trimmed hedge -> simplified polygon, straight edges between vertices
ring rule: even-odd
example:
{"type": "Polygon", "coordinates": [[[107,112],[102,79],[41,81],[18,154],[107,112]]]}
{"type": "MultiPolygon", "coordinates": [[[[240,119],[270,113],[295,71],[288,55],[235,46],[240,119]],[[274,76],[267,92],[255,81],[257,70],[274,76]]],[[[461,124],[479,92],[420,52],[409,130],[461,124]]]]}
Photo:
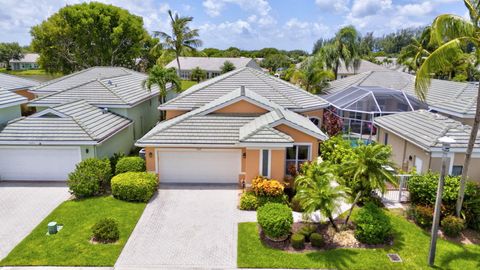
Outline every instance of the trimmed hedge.
{"type": "Polygon", "coordinates": [[[444,234],[451,237],[455,237],[459,236],[462,231],[465,227],[465,222],[463,219],[453,216],[446,216],[441,222],[442,230],[444,234]]]}
{"type": "Polygon", "coordinates": [[[297,234],[293,234],[291,238],[291,244],[294,249],[300,250],[305,248],[305,236],[301,234],[295,233],[297,234]]]}
{"type": "Polygon", "coordinates": [[[257,220],[263,231],[267,237],[272,238],[279,238],[287,236],[290,232],[292,228],[293,220],[292,210],[287,205],[276,203],[268,203],[258,209],[257,214],[257,220]]]}
{"type": "Polygon", "coordinates": [[[324,239],[322,235],[318,233],[312,233],[310,236],[310,241],[312,246],[315,247],[319,248],[323,247],[325,243],[324,239]]]}
{"type": "Polygon", "coordinates": [[[305,224],[307,225],[303,225],[297,232],[299,234],[301,234],[305,236],[305,240],[306,242],[310,242],[310,238],[311,234],[312,234],[316,231],[317,227],[316,225],[312,224],[305,224]]]}
{"type": "Polygon", "coordinates": [[[123,157],[119,159],[117,163],[116,162],[115,173],[118,174],[128,172],[144,172],[146,169],[145,161],[142,158],[134,156],[136,157],[123,157]]]}
{"type": "Polygon", "coordinates": [[[67,182],[71,193],[75,195],[78,198],[84,198],[93,196],[98,195],[105,191],[106,186],[107,187],[112,176],[110,161],[106,159],[89,158],[84,160],[77,164],[75,170],[69,174],[67,182]]]}
{"type": "Polygon", "coordinates": [[[392,226],[389,219],[386,215],[382,210],[372,203],[368,203],[359,210],[355,218],[356,227],[354,233],[356,239],[363,243],[370,244],[379,244],[384,243],[391,234],[392,230],[392,226]]]}
{"type": "Polygon", "coordinates": [[[114,242],[118,240],[119,238],[119,232],[118,225],[115,219],[111,218],[104,218],[100,220],[92,227],[93,240],[94,239],[96,241],[105,243],[114,242]]]}
{"type": "Polygon", "coordinates": [[[129,172],[125,173],[119,174],[112,178],[111,183],[112,195],[116,198],[126,201],[130,201],[147,202],[153,195],[157,189],[158,184],[158,180],[156,175],[152,173],[142,172],[129,172]]]}
{"type": "Polygon", "coordinates": [[[258,207],[260,207],[268,203],[276,203],[288,205],[289,204],[288,200],[288,196],[285,194],[278,196],[271,197],[273,196],[257,196],[257,201],[258,207]]]}
{"type": "Polygon", "coordinates": [[[257,198],[255,195],[255,194],[248,192],[241,194],[240,203],[240,210],[256,210],[258,206],[257,198]]]}

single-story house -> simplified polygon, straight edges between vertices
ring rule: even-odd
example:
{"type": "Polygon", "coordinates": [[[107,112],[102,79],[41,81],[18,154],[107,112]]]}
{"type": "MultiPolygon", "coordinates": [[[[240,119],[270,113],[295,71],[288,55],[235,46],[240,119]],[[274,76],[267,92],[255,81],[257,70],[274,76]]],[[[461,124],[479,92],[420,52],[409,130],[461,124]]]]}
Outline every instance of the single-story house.
{"type": "Polygon", "coordinates": [[[145,147],[147,170],[158,174],[160,182],[189,183],[230,183],[249,182],[258,175],[282,180],[304,162],[315,160],[319,153],[319,143],[328,138],[308,117],[321,117],[323,108],[329,105],[324,100],[297,87],[253,68],[244,67],[203,82],[190,88],[175,98],[162,105],[158,108],[166,111],[167,120],[160,123],[137,142],[136,146],[145,147]]]}
{"type": "MultiPolygon", "coordinates": [[[[472,125],[475,114],[476,102],[476,98],[478,90],[478,83],[460,82],[432,79],[425,102],[430,110],[446,115],[465,124],[472,125]]],[[[382,88],[401,91],[413,97],[416,97],[415,88],[415,76],[407,73],[396,71],[388,70],[386,71],[371,71],[351,76],[331,82],[329,86],[325,91],[327,96],[344,91],[349,88],[353,89],[358,88],[382,88]]],[[[382,107],[386,104],[378,104],[382,107]]],[[[357,97],[362,99],[362,96],[357,97]]]]}
{"type": "MultiPolygon", "coordinates": [[[[3,73],[0,73],[0,88],[7,90],[27,98],[29,100],[33,99],[35,96],[29,92],[29,88],[36,86],[40,84],[40,82],[33,80],[12,75],[3,73]]],[[[22,115],[26,115],[29,114],[30,110],[27,106],[27,104],[22,104],[22,115]]]]}
{"type": "Polygon", "coordinates": [[[340,62],[337,73],[337,79],[341,79],[365,72],[378,71],[389,71],[390,69],[384,66],[380,65],[378,65],[369,61],[361,59],[358,67],[352,66],[346,67],[343,61],[340,62]]]}
{"type": "Polygon", "coordinates": [[[34,53],[25,53],[22,58],[18,60],[14,59],[9,60],[10,68],[12,70],[25,70],[38,69],[39,67],[38,61],[39,55],[40,54],[34,53]]]}
{"type": "MultiPolygon", "coordinates": [[[[221,68],[227,60],[230,62],[237,68],[249,67],[261,70],[261,68],[253,58],[249,58],[241,57],[237,58],[229,57],[179,57],[180,69],[181,69],[179,73],[181,78],[188,80],[191,78],[191,72],[194,68],[198,67],[207,72],[207,79],[215,77],[221,74],[221,68]]],[[[172,67],[178,70],[177,60],[175,59],[166,65],[167,69],[172,67]]]]}
{"type": "Polygon", "coordinates": [[[21,117],[21,105],[28,102],[27,98],[19,95],[13,92],[0,88],[0,130],[11,120],[21,117]]]}
{"type": "MultiPolygon", "coordinates": [[[[112,112],[123,116],[133,120],[134,136],[135,141],[141,137],[154,126],[159,121],[158,100],[159,90],[156,86],[150,91],[144,87],[142,83],[147,78],[146,74],[119,67],[93,67],[42,84],[31,89],[31,92],[35,94],[37,98],[29,103],[29,106],[34,107],[39,111],[54,106],[75,100],[81,99],[100,108],[105,108],[112,112]]],[[[131,144],[133,147],[134,140],[131,144]]]]}
{"type": "Polygon", "coordinates": [[[132,120],[106,111],[91,105],[85,101],[79,100],[52,107],[36,113],[30,116],[16,119],[8,124],[0,133],[0,180],[14,180],[65,181],[69,173],[74,170],[76,164],[82,160],[91,157],[106,158],[118,152],[128,154],[130,150],[130,143],[133,139],[132,120]]]}
{"type": "MultiPolygon", "coordinates": [[[[391,145],[393,153],[393,160],[399,168],[405,171],[409,171],[415,168],[417,172],[424,173],[430,170],[437,172],[441,172],[442,146],[438,139],[445,136],[453,138],[456,142],[452,144],[448,157],[448,173],[452,175],[461,175],[467,146],[471,130],[470,126],[440,114],[430,112],[423,110],[406,112],[375,118],[375,124],[378,128],[377,141],[379,143],[391,145]]],[[[471,180],[480,181],[480,136],[476,141],[468,174],[468,176],[471,180]]]]}

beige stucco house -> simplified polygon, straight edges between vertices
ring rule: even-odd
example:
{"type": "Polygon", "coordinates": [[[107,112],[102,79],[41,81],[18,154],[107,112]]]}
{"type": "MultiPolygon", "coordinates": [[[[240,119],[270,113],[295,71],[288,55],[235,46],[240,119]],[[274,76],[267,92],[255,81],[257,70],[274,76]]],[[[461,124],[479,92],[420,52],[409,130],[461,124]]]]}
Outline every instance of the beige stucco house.
{"type": "MultiPolygon", "coordinates": [[[[448,157],[448,173],[452,175],[459,175],[462,173],[464,160],[471,129],[470,125],[465,125],[458,121],[447,117],[443,115],[422,110],[417,111],[400,113],[379,117],[375,119],[375,124],[378,128],[377,139],[379,143],[391,145],[393,153],[393,160],[399,168],[405,171],[409,171],[413,169],[420,173],[424,173],[430,170],[437,172],[441,170],[442,149],[441,145],[438,141],[439,138],[446,136],[453,138],[457,141],[452,145],[448,157]]],[[[475,181],[480,181],[480,138],[478,138],[472,155],[472,159],[468,174],[469,179],[475,181]]]]}
{"type": "Polygon", "coordinates": [[[161,182],[188,183],[237,183],[244,180],[247,184],[253,178],[260,175],[281,180],[293,169],[297,168],[304,162],[314,160],[318,157],[319,142],[328,138],[309,118],[321,119],[323,108],[328,105],[324,100],[299,88],[256,69],[245,67],[233,71],[196,85],[158,108],[166,111],[168,119],[160,123],[135,144],[146,149],[147,170],[158,174],[161,182]]]}

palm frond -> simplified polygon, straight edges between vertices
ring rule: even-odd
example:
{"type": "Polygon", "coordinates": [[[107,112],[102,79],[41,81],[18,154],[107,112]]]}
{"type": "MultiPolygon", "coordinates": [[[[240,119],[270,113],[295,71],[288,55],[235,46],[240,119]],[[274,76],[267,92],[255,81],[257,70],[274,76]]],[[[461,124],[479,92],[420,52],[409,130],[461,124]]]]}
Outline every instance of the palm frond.
{"type": "Polygon", "coordinates": [[[431,27],[431,42],[434,42],[436,44],[443,44],[443,43],[457,38],[466,37],[474,37],[476,33],[476,27],[470,22],[466,20],[462,17],[457,15],[447,14],[436,17],[431,27]]]}

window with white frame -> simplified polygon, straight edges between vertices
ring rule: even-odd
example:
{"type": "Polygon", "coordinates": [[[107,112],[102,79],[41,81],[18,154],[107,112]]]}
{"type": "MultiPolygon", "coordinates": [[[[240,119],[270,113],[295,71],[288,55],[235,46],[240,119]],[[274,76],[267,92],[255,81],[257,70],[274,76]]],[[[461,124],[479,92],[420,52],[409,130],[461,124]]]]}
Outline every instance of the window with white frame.
{"type": "Polygon", "coordinates": [[[300,145],[295,145],[286,149],[286,174],[291,176],[293,172],[297,172],[302,164],[310,160],[311,154],[311,145],[304,145],[298,144],[300,145]]]}
{"type": "Polygon", "coordinates": [[[271,177],[270,174],[271,153],[272,152],[268,149],[263,149],[261,150],[260,151],[260,162],[259,169],[260,167],[259,174],[260,175],[269,178],[271,177]]]}

